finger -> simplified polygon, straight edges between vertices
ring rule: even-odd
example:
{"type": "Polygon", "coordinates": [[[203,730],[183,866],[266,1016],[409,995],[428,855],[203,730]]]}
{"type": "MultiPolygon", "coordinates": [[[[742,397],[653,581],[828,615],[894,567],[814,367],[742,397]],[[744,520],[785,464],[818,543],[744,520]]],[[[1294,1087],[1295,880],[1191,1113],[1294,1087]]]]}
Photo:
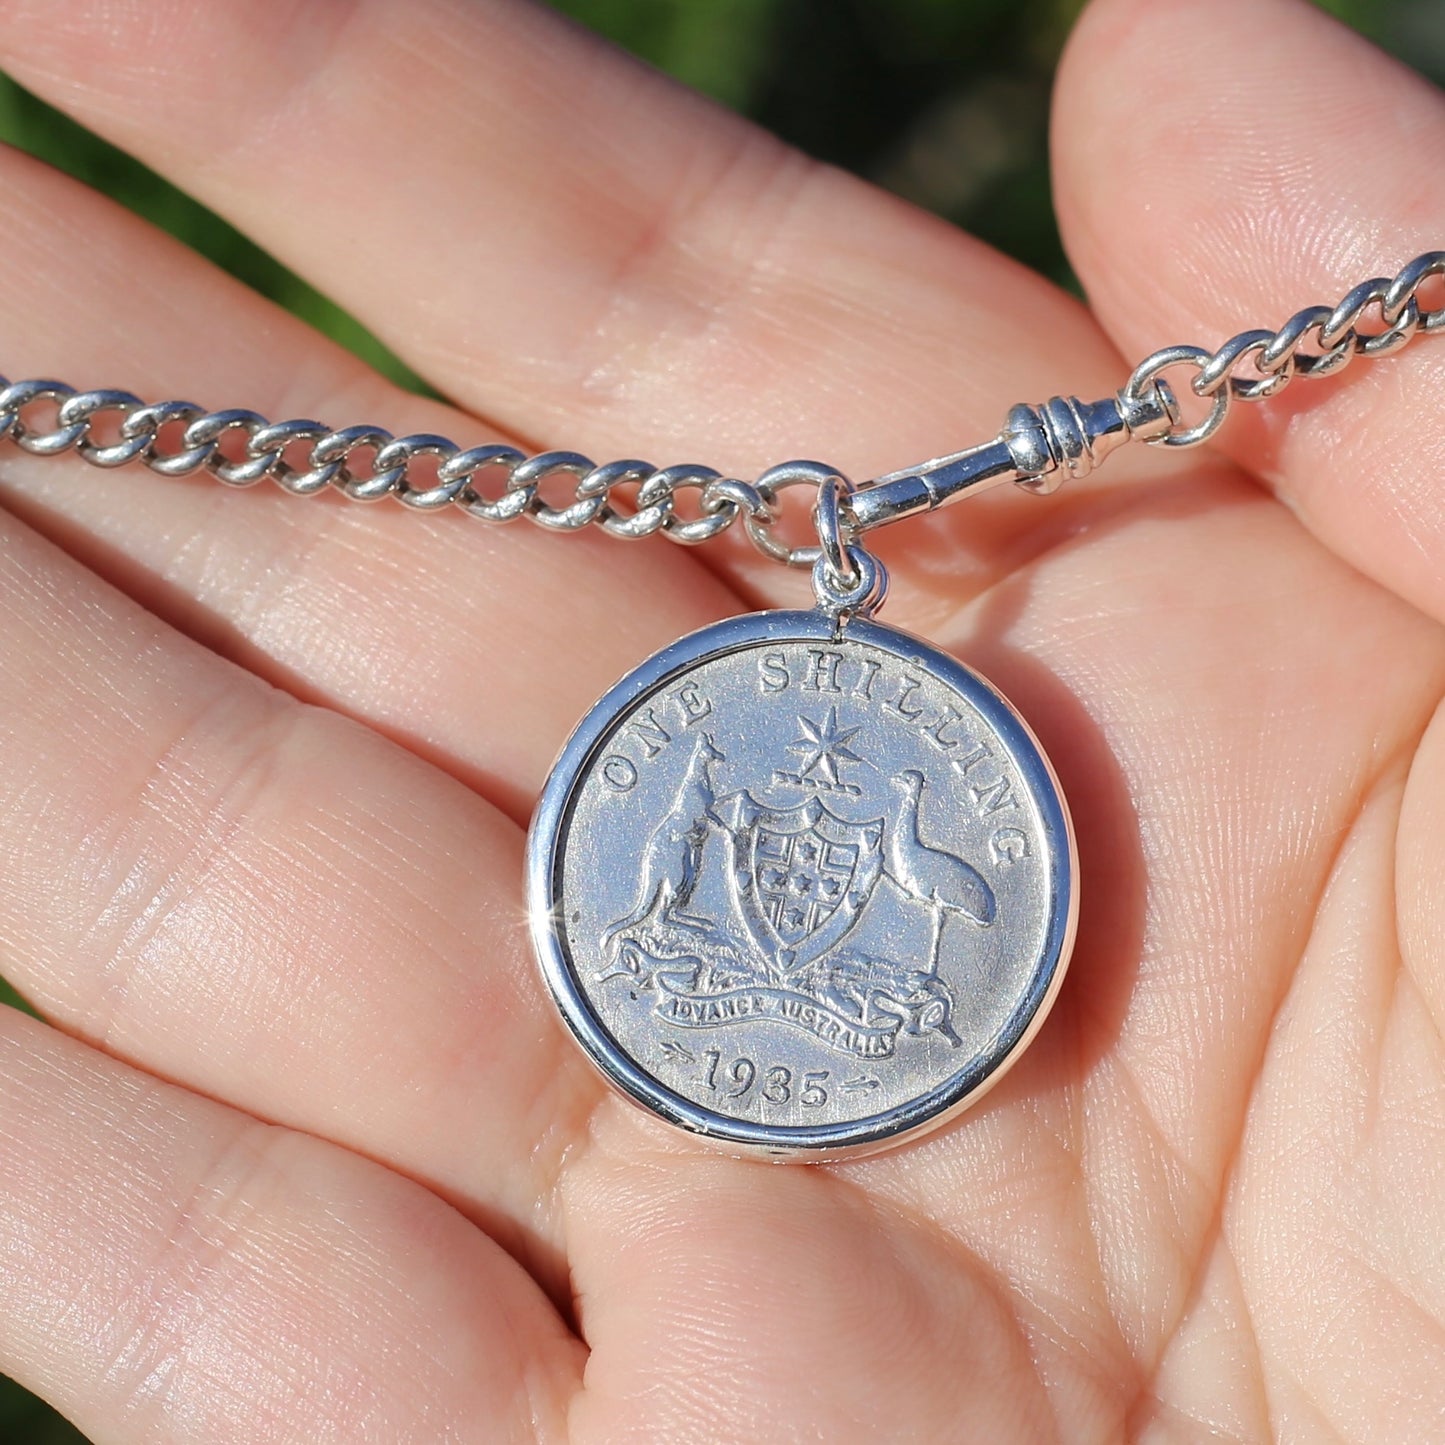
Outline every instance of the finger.
{"type": "Polygon", "coordinates": [[[0,634],[7,639],[0,700],[0,950],[8,977],[43,1011],[72,1031],[135,1063],[249,1111],[345,1143],[442,1188],[545,1270],[558,1233],[548,1194],[557,1159],[581,1128],[597,1094],[593,1079],[553,1020],[525,942],[520,830],[458,783],[352,722],[297,703],[174,633],[0,513],[0,634]]]}
{"type": "MultiPolygon", "coordinates": [[[[1125,352],[1140,355],[1177,340],[1213,346],[1242,329],[1274,326],[1309,304],[1333,304],[1362,279],[1394,273],[1407,259],[1442,245],[1445,173],[1425,159],[1445,150],[1445,99],[1428,84],[1301,0],[1228,0],[1211,7],[1161,6],[1142,0],[1100,0],[1082,22],[1065,61],[1058,91],[1055,134],[1060,215],[1071,255],[1101,318],[1125,352]]],[[[1257,408],[1237,407],[1219,442],[1276,487],[1321,539],[1356,566],[1436,616],[1445,616],[1445,512],[1439,507],[1437,479],[1445,467],[1445,426],[1440,425],[1445,346],[1420,339],[1405,354],[1356,364],[1339,378],[1295,382],[1284,396],[1257,408]]]]}
{"type": "Polygon", "coordinates": [[[1430,1012],[1437,1034],[1445,1039],[1445,961],[1437,942],[1445,936],[1445,897],[1438,886],[1437,862],[1445,832],[1445,706],[1437,710],[1413,760],[1399,828],[1397,895],[1399,943],[1402,964],[1407,970],[1430,1012]]]}
{"type": "Polygon", "coordinates": [[[1336,858],[1286,1006],[1280,1012],[1250,1111],[1249,1125],[1221,1224],[1255,1323],[1277,1429],[1302,1419],[1340,1439],[1427,1439],[1445,1413],[1445,1265],[1438,1246],[1437,1223],[1445,1206],[1445,1157],[1440,1128],[1445,1090],[1438,989],[1439,934],[1424,951],[1411,896],[1425,855],[1438,874],[1439,834],[1431,828],[1429,788],[1437,783],[1438,726],[1415,759],[1397,762],[1366,801],[1336,858]]]}
{"type": "MultiPolygon", "coordinates": [[[[538,8],[386,3],[340,8],[193,4],[161,53],[146,43],[156,14],[48,3],[42,12],[13,3],[0,54],[23,80],[192,189],[352,308],[452,396],[526,434],[591,451],[699,459],[746,476],[789,456],[821,455],[860,478],[995,435],[1010,404],[1066,388],[1087,392],[1119,385],[1118,363],[1078,306],[1017,266],[838,172],[815,166],[738,120],[691,97],[538,8]],[[347,213],[385,175],[389,192],[339,248],[316,215],[347,213]],[[122,62],[138,47],[158,56],[163,84],[122,62]],[[214,53],[233,57],[222,75],[207,61],[214,53]]],[[[1042,523],[1032,498],[1016,496],[939,530],[926,550],[916,534],[896,561],[936,598],[949,599],[1019,558],[1004,549],[1042,523]]],[[[777,576],[749,568],[749,583],[769,598],[780,595],[777,576]]]]}
{"type": "Polygon", "coordinates": [[[1054,1438],[1055,1406],[1042,1390],[1005,1282],[928,1224],[882,1205],[822,1169],[778,1168],[723,1159],[696,1150],[659,1152],[633,1119],[615,1116],[595,1149],[568,1180],[569,1211],[578,1218],[576,1279],[584,1326],[592,1346],[585,1392],[571,1414],[580,1438],[613,1441],[936,1441],[962,1438],[1004,1443],[1054,1438]]]}
{"type": "Polygon", "coordinates": [[[580,1371],[580,1348],[523,1270],[460,1216],[422,1188],[320,1140],[265,1125],[112,1061],[7,1008],[0,1013],[0,1365],[106,1445],[162,1439],[216,1445],[310,1439],[473,1439],[480,1419],[498,1441],[557,1438],[580,1371]]]}
{"type": "MultiPolygon", "coordinates": [[[[205,475],[179,482],[137,468],[100,473],[72,459],[31,457],[6,446],[0,457],[0,499],[175,625],[291,692],[363,719],[458,774],[520,818],[574,718],[623,669],[675,634],[731,610],[733,598],[677,548],[558,536],[520,522],[500,533],[459,514],[424,516],[387,504],[367,507],[333,498],[295,499],[267,487],[234,494],[205,475]],[[526,698],[525,710],[495,705],[500,698],[526,698]],[[666,601],[666,607],[634,605],[639,594],[666,601]]],[[[449,408],[405,396],[349,355],[108,201],[26,157],[0,149],[0,185],[12,201],[0,215],[0,315],[7,338],[4,368],[71,377],[81,387],[117,381],[150,399],[180,395],[251,407],[273,417],[316,416],[341,424],[373,420],[395,431],[438,431],[467,445],[496,438],[449,408]],[[82,265],[75,237],[87,238],[82,265]]]]}

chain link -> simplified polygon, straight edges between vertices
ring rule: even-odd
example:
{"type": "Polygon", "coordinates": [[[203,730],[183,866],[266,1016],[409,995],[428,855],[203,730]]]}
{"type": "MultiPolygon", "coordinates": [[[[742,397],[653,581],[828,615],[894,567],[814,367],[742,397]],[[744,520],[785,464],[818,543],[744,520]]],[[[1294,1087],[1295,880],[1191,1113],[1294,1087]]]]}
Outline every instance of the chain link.
{"type": "Polygon", "coordinates": [[[148,404],[124,390],[79,391],[56,380],[0,381],[0,436],[39,456],[75,451],[94,467],[113,468],[137,461],[170,478],[205,470],[228,486],[249,487],[268,478],[294,496],[334,489],[355,502],[392,498],[417,512],[454,507],[487,523],[504,523],[523,517],[550,531],[574,533],[595,525],[613,537],[636,539],[659,533],[685,546],[710,541],[738,521],[760,554],[793,567],[821,565],[828,587],[854,586],[857,537],[867,529],[936,508],[1005,480],[1045,495],[1066,475],[1080,476],[1130,439],[1170,447],[1198,446],[1219,431],[1235,401],[1259,402],[1278,395],[1294,378],[1332,376],[1356,358],[1392,355],[1418,335],[1445,334],[1445,283],[1439,305],[1426,310],[1419,297],[1431,282],[1445,282],[1445,250],[1421,254],[1393,277],[1365,280],[1333,307],[1306,307],[1275,330],[1244,330],[1213,351],[1185,344],[1163,348],[1141,362],[1116,397],[1089,404],[1057,398],[1038,408],[1015,406],[997,440],[853,487],[832,468],[811,460],[783,463],[749,483],[694,463],[658,468],[636,458],[597,464],[579,453],[555,450],[529,456],[509,445],[461,446],[426,432],[399,437],[371,424],[334,429],[306,418],[274,422],[244,408],[212,411],[179,399],[148,404]],[[827,494],[815,515],[819,544],[792,546],[777,533],[783,491],[800,485],[827,494]],[[1182,419],[1164,372],[1192,368],[1191,390],[1210,407],[1197,422],[1182,419]],[[571,488],[571,500],[554,506],[543,495],[560,484],[571,488]],[[697,492],[695,507],[678,507],[683,492],[697,492]],[[1372,312],[1380,329],[1364,329],[1372,312]],[[422,458],[433,475],[422,481],[422,458]]]}
{"type": "Polygon", "coordinates": [[[1414,259],[1392,278],[1373,278],[1354,287],[1335,307],[1312,306],[1298,312],[1276,330],[1248,330],[1235,335],[1211,353],[1196,346],[1173,346],[1158,351],[1138,364],[1122,391],[1131,399],[1142,399],[1164,372],[1183,365],[1195,368],[1190,390],[1212,404],[1207,414],[1192,425],[1180,421],[1148,442],[1169,447],[1191,447],[1209,440],[1225,422],[1233,401],[1258,402],[1277,396],[1295,377],[1318,378],[1334,375],[1358,356],[1373,358],[1394,354],[1417,336],[1445,332],[1445,302],[1428,311],[1421,306],[1418,293],[1434,278],[1445,278],[1445,251],[1431,251],[1414,259]],[[1373,308],[1382,329],[1368,332],[1361,328],[1373,308]],[[1301,350],[1312,335],[1317,350],[1301,350]]]}

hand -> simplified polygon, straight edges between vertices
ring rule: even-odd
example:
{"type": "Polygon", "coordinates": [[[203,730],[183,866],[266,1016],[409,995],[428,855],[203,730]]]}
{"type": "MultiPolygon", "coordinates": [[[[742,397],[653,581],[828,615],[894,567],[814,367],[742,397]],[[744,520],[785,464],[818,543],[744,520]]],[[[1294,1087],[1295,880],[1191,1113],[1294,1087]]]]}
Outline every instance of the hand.
{"type": "MultiPolygon", "coordinates": [[[[859,1164],[781,1168],[720,1158],[606,1095],[544,1000],[521,925],[521,830],[548,763],[572,722],[615,676],[682,631],[747,607],[800,600],[802,582],[723,543],[697,553],[373,509],[3,453],[0,534],[0,931],[6,973],[60,1029],[0,1017],[0,1363],[102,1441],[989,1441],[1440,1439],[1445,1401],[1445,943],[1445,732],[1431,721],[1445,687],[1445,350],[1427,343],[1231,419],[1224,455],[1135,449],[1049,500],[998,494],[885,536],[897,586],[888,619],[958,651],[1015,698],[1057,763],[1079,827],[1083,898],[1079,948],[1058,1007],[1021,1065],[975,1111],[923,1142],[859,1164]]],[[[1445,100],[1304,4],[1258,0],[1187,6],[1100,0],[1071,43],[1055,112],[1059,209],[1093,313],[946,227],[797,156],[535,10],[446,4],[96,6],[11,0],[0,28],[0,64],[196,193],[354,310],[460,407],[415,400],[98,196],[14,154],[2,157],[5,369],[294,416],[710,462],[746,476],[784,457],[822,455],[862,477],[989,436],[1015,400],[1109,394],[1146,351],[1271,323],[1440,243],[1445,230],[1445,100]]]]}

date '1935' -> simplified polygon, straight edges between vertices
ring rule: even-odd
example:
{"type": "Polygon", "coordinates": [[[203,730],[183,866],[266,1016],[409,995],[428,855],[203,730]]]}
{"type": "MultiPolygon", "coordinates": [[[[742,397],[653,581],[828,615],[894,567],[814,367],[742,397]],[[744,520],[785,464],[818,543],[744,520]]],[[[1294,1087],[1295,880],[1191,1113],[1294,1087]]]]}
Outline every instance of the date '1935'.
{"type": "Polygon", "coordinates": [[[761,1067],[745,1055],[733,1059],[719,1079],[723,1056],[717,1049],[708,1049],[703,1056],[708,1060],[702,1081],[708,1089],[723,1093],[727,1098],[742,1099],[757,1085],[761,1098],[775,1105],[786,1105],[795,1099],[804,1106],[818,1108],[827,1104],[828,1095],[824,1086],[830,1077],[828,1070],[808,1071],[799,1075],[784,1065],[769,1065],[761,1067]]]}

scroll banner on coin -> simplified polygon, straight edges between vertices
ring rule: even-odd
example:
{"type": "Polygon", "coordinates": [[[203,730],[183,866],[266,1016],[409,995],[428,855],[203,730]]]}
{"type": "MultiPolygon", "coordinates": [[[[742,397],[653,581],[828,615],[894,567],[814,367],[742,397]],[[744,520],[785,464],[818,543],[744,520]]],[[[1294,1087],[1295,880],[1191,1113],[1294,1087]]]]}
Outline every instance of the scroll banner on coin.
{"type": "Polygon", "coordinates": [[[682,980],[687,976],[656,974],[656,981],[662,993],[655,1013],[673,1025],[686,1028],[706,1028],[764,1020],[784,1022],[808,1032],[832,1048],[866,1059],[891,1058],[902,1018],[893,1018],[885,1025],[871,1026],[849,1018],[805,994],[772,986],[747,986],[720,993],[697,993],[688,990],[682,980]]]}

